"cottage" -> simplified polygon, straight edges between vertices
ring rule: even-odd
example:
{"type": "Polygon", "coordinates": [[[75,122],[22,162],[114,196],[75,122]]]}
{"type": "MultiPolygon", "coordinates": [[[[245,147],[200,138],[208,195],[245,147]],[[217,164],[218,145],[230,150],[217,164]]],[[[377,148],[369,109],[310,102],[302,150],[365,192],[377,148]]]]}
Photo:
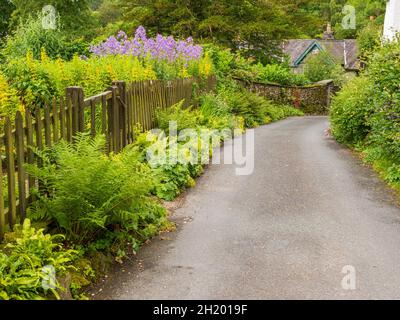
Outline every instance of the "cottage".
{"type": "Polygon", "coordinates": [[[286,40],[283,44],[283,52],[289,56],[291,66],[295,73],[303,73],[304,64],[308,57],[323,51],[327,52],[334,61],[341,64],[346,71],[347,72],[357,74],[360,68],[360,62],[358,58],[358,49],[356,39],[347,39],[339,40],[335,39],[334,34],[329,23],[327,29],[324,33],[323,39],[298,39],[286,40]]]}

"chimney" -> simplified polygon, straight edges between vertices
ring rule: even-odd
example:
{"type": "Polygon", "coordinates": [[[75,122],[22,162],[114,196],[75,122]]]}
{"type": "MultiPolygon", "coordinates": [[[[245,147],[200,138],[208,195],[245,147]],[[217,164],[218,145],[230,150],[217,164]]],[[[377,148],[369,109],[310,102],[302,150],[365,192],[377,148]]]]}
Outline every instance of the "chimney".
{"type": "Polygon", "coordinates": [[[326,40],[332,40],[336,39],[334,37],[334,32],[332,30],[331,24],[329,21],[327,24],[327,28],[323,35],[323,39],[326,40]]]}

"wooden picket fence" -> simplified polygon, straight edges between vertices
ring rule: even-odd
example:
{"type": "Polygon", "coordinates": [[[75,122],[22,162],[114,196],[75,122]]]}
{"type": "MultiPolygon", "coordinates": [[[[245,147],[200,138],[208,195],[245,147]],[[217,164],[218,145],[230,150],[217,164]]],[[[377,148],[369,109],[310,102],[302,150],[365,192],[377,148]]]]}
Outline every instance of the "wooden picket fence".
{"type": "Polygon", "coordinates": [[[65,97],[54,100],[43,108],[37,108],[33,111],[27,109],[23,115],[19,110],[15,117],[15,122],[6,117],[4,125],[4,133],[0,138],[0,147],[6,155],[4,165],[0,154],[0,167],[3,171],[2,178],[7,178],[7,188],[4,193],[7,197],[3,197],[3,179],[0,179],[0,242],[8,225],[10,229],[19,221],[23,222],[26,216],[26,209],[31,201],[30,190],[38,186],[38,180],[26,173],[24,167],[26,163],[40,165],[39,159],[35,156],[34,149],[42,150],[46,147],[50,147],[62,139],[72,143],[76,132],[88,132],[93,137],[100,133],[106,135],[107,152],[118,152],[127,145],[133,142],[136,129],[138,124],[146,131],[156,127],[155,114],[157,109],[164,109],[184,100],[184,106],[188,106],[192,103],[194,91],[212,91],[216,85],[216,78],[212,76],[206,79],[191,78],[168,81],[148,81],[127,83],[122,81],[114,82],[108,90],[95,96],[85,98],[83,89],[79,87],[67,87],[65,97]]]}

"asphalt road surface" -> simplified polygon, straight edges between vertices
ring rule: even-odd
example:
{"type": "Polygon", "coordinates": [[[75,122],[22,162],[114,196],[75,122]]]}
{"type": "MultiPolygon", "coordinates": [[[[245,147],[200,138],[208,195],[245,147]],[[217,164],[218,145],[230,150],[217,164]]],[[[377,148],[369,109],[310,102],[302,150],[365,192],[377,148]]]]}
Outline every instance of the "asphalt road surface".
{"type": "Polygon", "coordinates": [[[172,215],[177,224],[177,231],[162,235],[143,247],[139,254],[130,262],[118,267],[116,271],[94,288],[91,294],[93,299],[363,299],[400,298],[400,211],[395,194],[379,180],[376,174],[348,150],[339,145],[324,132],[330,126],[326,117],[291,118],[255,129],[255,169],[253,175],[237,176],[234,165],[211,165],[199,180],[197,186],[188,192],[182,206],[172,215]]]}

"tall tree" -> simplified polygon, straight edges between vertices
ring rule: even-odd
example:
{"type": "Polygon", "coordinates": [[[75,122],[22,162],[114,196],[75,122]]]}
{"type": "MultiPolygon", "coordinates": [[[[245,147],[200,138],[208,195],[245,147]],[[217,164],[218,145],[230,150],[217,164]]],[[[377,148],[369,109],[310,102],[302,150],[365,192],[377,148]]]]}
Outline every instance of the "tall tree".
{"type": "Polygon", "coordinates": [[[92,26],[94,22],[90,8],[91,0],[12,0],[15,7],[15,9],[12,14],[11,22],[14,27],[18,25],[21,20],[23,21],[28,19],[28,17],[37,15],[37,13],[41,12],[44,6],[51,5],[56,9],[56,13],[59,18],[59,22],[61,23],[61,28],[72,35],[85,35],[92,26]]]}
{"type": "Polygon", "coordinates": [[[313,11],[319,18],[320,24],[315,33],[311,33],[310,36],[316,36],[320,35],[320,32],[327,22],[330,22],[334,29],[337,38],[356,38],[358,33],[361,30],[368,25],[371,17],[375,18],[378,25],[382,24],[383,22],[386,5],[386,0],[319,0],[317,1],[310,1],[306,6],[306,10],[310,12],[313,11]],[[346,21],[346,15],[349,19],[353,13],[355,18],[355,26],[347,25],[341,22],[346,21]]]}
{"type": "Polygon", "coordinates": [[[169,33],[181,37],[191,36],[200,39],[216,41],[234,49],[245,49],[249,55],[256,55],[264,60],[274,57],[280,40],[303,35],[302,28],[316,20],[305,9],[304,4],[311,0],[187,0],[121,0],[125,21],[130,23],[129,27],[131,32],[140,24],[145,25],[151,34],[161,33],[165,34],[169,33]]]}

